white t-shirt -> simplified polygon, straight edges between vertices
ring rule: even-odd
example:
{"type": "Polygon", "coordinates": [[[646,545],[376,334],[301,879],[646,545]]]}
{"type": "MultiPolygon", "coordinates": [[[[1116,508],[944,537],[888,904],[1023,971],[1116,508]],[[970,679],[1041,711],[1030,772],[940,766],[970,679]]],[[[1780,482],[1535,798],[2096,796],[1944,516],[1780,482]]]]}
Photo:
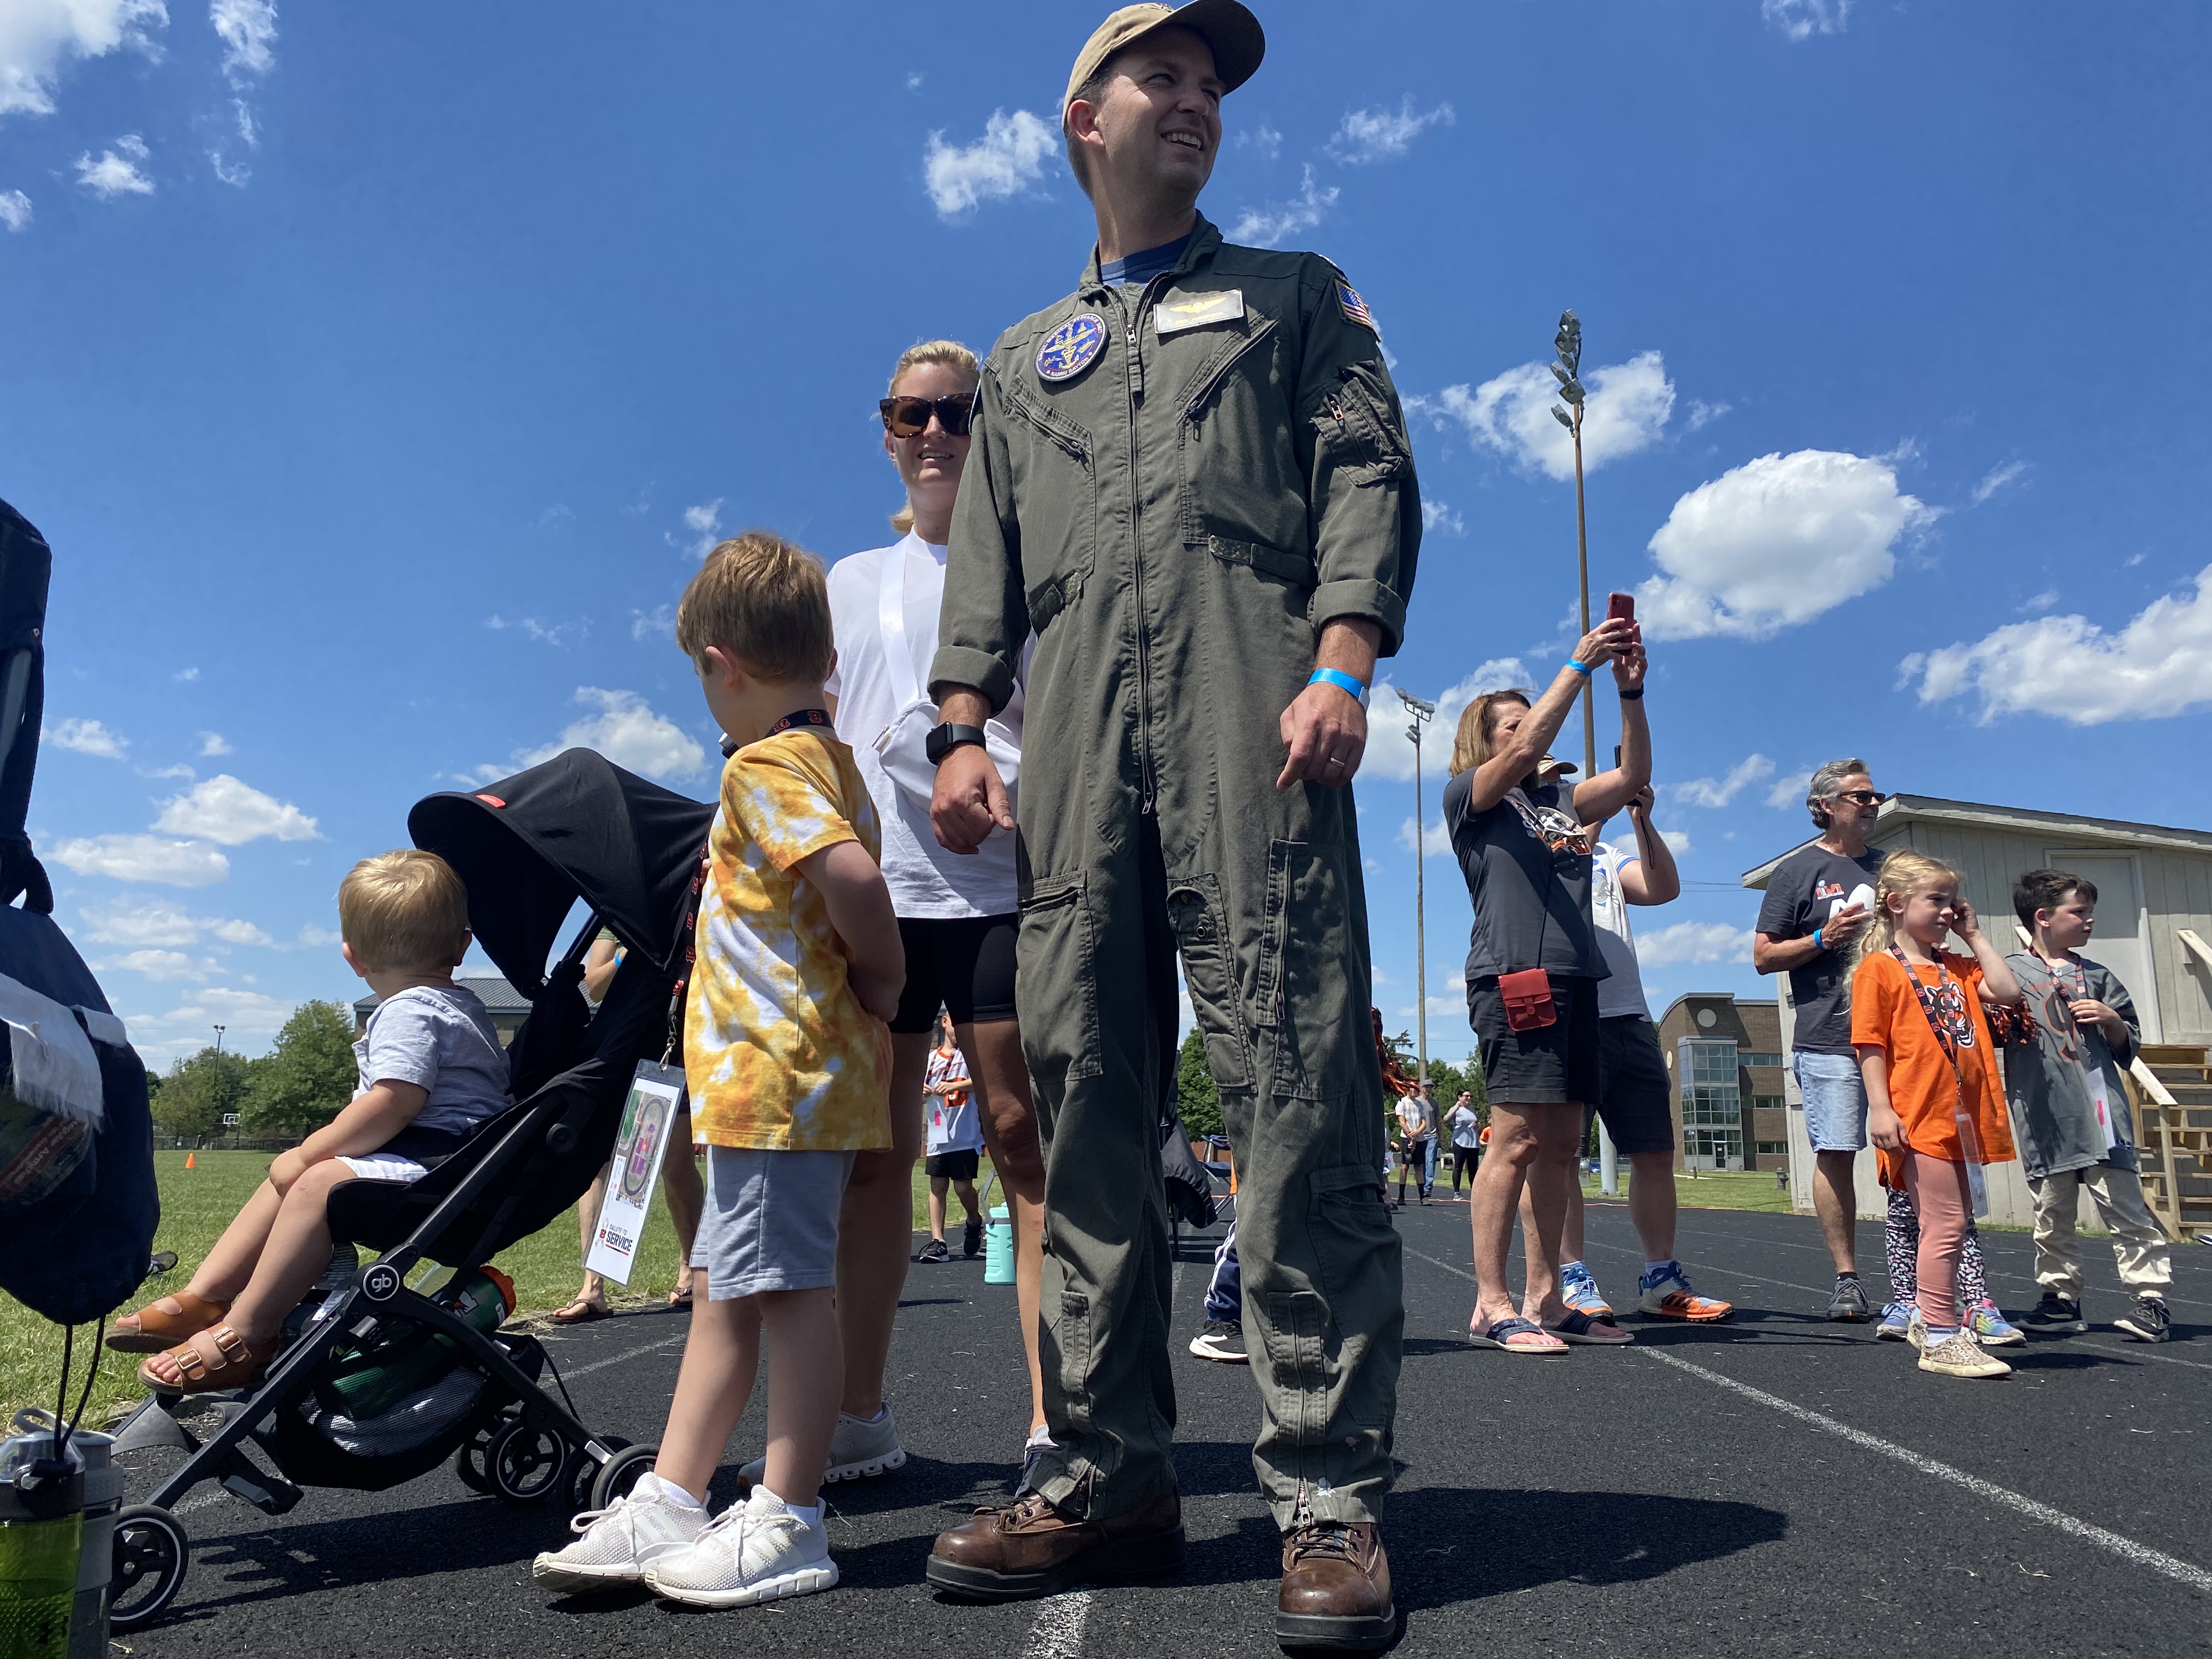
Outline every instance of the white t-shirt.
{"type": "MultiPolygon", "coordinates": [[[[972,1089],[956,1096],[927,1095],[927,1152],[932,1156],[950,1152],[981,1150],[983,1146],[972,1089]]],[[[943,1083],[964,1084],[969,1078],[963,1056],[957,1046],[949,1055],[932,1048],[926,1066],[925,1087],[943,1083]]]]}
{"type": "Polygon", "coordinates": [[[1453,1144],[1455,1147],[1475,1148],[1480,1145],[1480,1116],[1471,1106],[1456,1106],[1450,1115],[1449,1120],[1453,1144]]]}
{"type": "MultiPolygon", "coordinates": [[[[875,743],[903,705],[890,671],[878,617],[884,560],[896,557],[904,562],[904,629],[916,687],[926,695],[929,667],[937,650],[946,550],[911,532],[893,546],[850,555],[830,570],[828,586],[838,661],[824,688],[836,701],[836,722],[876,805],[882,829],[882,868],[897,916],[941,919],[1010,915],[1018,909],[1014,835],[996,829],[974,855],[956,854],[939,846],[929,821],[926,803],[904,797],[884,769],[875,743]]],[[[1025,649],[1011,699],[996,717],[1019,740],[1023,716],[1024,685],[1034,637],[1025,649]]]]}
{"type": "Polygon", "coordinates": [[[1598,1012],[1601,1018],[1631,1017],[1650,1018],[1625,896],[1620,886],[1620,873],[1638,859],[1601,842],[1594,848],[1591,887],[1592,915],[1596,925],[1597,940],[1609,975],[1598,983],[1598,1012]]]}

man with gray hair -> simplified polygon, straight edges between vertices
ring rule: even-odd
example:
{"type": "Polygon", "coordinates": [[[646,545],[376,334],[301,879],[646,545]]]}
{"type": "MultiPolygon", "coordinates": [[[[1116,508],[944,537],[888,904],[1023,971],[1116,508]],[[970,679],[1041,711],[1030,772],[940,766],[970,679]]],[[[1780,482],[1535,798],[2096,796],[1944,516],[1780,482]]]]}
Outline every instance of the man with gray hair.
{"type": "Polygon", "coordinates": [[[1849,757],[1824,764],[1809,778],[1806,806],[1820,836],[1782,860],[1770,878],[1755,926],[1753,963],[1760,975],[1787,972],[1795,1016],[1791,1065],[1800,1089],[1814,1164],[1813,1185],[1815,1209],[1836,1269],[1836,1285],[1825,1314],[1830,1321],[1864,1322],[1872,1313],[1856,1271],[1854,1161],[1867,1144],[1868,1102],[1851,1041],[1850,996],[1853,946],[1874,915],[1875,879],[1883,856],[1867,846],[1884,796],[1874,789],[1866,762],[1849,757]]]}

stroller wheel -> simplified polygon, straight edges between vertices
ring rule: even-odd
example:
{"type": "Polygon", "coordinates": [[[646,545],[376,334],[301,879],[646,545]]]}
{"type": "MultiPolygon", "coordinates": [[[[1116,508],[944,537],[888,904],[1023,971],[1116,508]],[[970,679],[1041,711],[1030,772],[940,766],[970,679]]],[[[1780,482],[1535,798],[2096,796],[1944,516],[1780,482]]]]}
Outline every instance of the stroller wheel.
{"type": "Polygon", "coordinates": [[[561,1488],[571,1451],[568,1443],[554,1431],[532,1428],[519,1417],[495,1429],[484,1454],[491,1492],[501,1499],[518,1505],[539,1503],[561,1488]]]}
{"type": "Polygon", "coordinates": [[[167,1509],[144,1504],[125,1507],[114,1516],[112,1591],[108,1622],[112,1631],[131,1631],[150,1622],[167,1607],[182,1584],[189,1562],[189,1540],[180,1525],[167,1509]]]}
{"type": "Polygon", "coordinates": [[[490,1444],[503,1421],[481,1425],[457,1449],[453,1462],[454,1472],[465,1485],[478,1494],[492,1495],[494,1488],[489,1469],[488,1454],[490,1444]]]}
{"type": "Polygon", "coordinates": [[[590,1485],[589,1499],[585,1508],[603,1509],[611,1505],[617,1498],[629,1494],[641,1476],[651,1470],[657,1457],[658,1448],[651,1445],[625,1446],[605,1464],[599,1467],[590,1485]]]}
{"type": "MultiPolygon", "coordinates": [[[[572,1514],[593,1508],[592,1498],[602,1465],[595,1462],[589,1451],[580,1446],[574,1449],[568,1472],[567,1499],[572,1514]]],[[[610,1462],[630,1445],[622,1436],[598,1436],[598,1443],[611,1453],[610,1462]]]]}

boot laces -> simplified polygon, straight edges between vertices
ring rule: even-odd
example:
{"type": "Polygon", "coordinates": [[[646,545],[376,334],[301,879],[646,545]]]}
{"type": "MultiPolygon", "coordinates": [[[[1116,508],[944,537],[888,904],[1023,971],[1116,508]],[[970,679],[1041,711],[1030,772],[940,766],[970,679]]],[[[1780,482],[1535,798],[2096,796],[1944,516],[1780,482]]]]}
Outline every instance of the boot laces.
{"type": "Polygon", "coordinates": [[[1311,1559],[1335,1559],[1356,1564],[1356,1553],[1352,1530],[1343,1522],[1330,1521],[1312,1521],[1301,1528],[1291,1540],[1291,1553],[1293,1562],[1311,1559]]]}

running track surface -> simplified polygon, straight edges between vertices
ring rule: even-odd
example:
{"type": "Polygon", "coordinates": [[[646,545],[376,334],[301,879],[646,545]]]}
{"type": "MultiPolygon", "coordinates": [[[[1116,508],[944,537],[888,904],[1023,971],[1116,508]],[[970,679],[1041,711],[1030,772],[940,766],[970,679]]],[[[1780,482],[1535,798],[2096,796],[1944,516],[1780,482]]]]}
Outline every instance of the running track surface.
{"type": "MultiPolygon", "coordinates": [[[[1385,1521],[1407,1654],[1820,1655],[2011,1638],[2048,1654],[2167,1656],[2204,1650],[2212,1597],[2212,1249],[2177,1246],[2176,1340],[2158,1348],[2128,1342],[2104,1322],[2124,1307],[2105,1242],[2089,1239],[2091,1333],[2033,1343],[2007,1381],[1971,1384],[1918,1375],[1910,1349],[1820,1319],[1830,1272],[1809,1218],[1686,1209],[1678,1247],[1700,1291],[1738,1304],[1730,1324],[1692,1330],[1625,1317],[1637,1346],[1544,1361],[1467,1347],[1461,1340],[1471,1304],[1466,1206],[1402,1211],[1408,1320],[1396,1443],[1401,1472],[1385,1521]]],[[[1038,1659],[1267,1655],[1279,1549],[1248,1460],[1257,1406],[1248,1371],[1188,1357],[1209,1261],[1206,1240],[1187,1236],[1177,1280],[1178,1456],[1190,1553],[1182,1579],[988,1607],[940,1602],[921,1579],[933,1534],[1006,1490],[1026,1413],[1011,1288],[983,1285],[980,1262],[913,1268],[899,1322],[892,1395],[912,1462],[891,1476],[828,1488],[839,1589],[769,1608],[699,1613],[636,1595],[559,1600],[529,1583],[530,1556],[565,1539],[565,1516],[473,1496],[446,1469],[380,1495],[318,1491],[274,1522],[209,1485],[184,1499],[194,1568],[165,1621],[126,1638],[134,1656],[240,1654],[586,1656],[969,1653],[1038,1659]]],[[[610,1320],[550,1341],[587,1423],[641,1442],[657,1437],[677,1371],[685,1316],[655,1312],[610,1320]]],[[[1622,1208],[1592,1205],[1589,1257],[1605,1290],[1627,1306],[1641,1255],[1622,1208]]],[[[2033,1302],[2025,1236],[1985,1235],[1994,1292],[2011,1310],[2033,1302]]],[[[714,1489],[719,1510],[762,1432],[757,1397],[714,1489]]],[[[1880,1262],[1879,1227],[1861,1224],[1862,1264],[1880,1262]]]]}

